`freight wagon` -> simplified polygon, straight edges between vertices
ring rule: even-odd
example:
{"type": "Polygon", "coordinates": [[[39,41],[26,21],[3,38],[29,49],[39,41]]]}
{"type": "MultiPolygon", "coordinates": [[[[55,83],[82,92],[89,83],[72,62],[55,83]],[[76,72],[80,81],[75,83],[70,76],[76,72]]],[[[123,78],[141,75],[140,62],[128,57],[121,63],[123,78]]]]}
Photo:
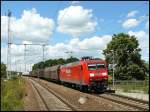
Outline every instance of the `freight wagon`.
{"type": "Polygon", "coordinates": [[[48,67],[44,69],[44,71],[43,78],[52,80],[53,81],[59,82],[60,80],[59,75],[60,65],[55,65],[57,66],[48,67]]]}

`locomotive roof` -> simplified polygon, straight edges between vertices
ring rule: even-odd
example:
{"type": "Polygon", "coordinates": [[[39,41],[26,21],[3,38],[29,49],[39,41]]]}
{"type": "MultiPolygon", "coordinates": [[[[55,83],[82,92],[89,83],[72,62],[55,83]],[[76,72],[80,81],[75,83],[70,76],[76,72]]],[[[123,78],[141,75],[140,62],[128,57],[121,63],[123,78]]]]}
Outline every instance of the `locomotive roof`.
{"type": "Polygon", "coordinates": [[[101,63],[102,62],[103,63],[107,61],[104,60],[81,60],[81,62],[85,63],[83,62],[88,63],[97,63],[97,62],[101,63]]]}
{"type": "Polygon", "coordinates": [[[82,60],[78,61],[66,64],[60,66],[62,67],[73,66],[80,65],[82,63],[98,63],[96,62],[101,63],[105,63],[107,61],[103,60],[82,60]]]}
{"type": "Polygon", "coordinates": [[[75,66],[80,64],[80,61],[76,61],[76,62],[69,63],[67,64],[61,65],[61,67],[70,66],[75,66]]]}

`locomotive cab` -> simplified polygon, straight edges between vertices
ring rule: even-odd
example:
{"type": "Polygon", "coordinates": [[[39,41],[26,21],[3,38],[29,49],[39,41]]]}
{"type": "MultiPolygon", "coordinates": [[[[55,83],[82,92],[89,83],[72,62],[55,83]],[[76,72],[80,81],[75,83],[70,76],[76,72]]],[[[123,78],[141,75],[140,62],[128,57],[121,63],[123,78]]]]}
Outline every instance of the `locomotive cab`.
{"type": "Polygon", "coordinates": [[[83,60],[82,58],[82,63],[84,64],[81,64],[85,67],[83,71],[86,75],[85,74],[84,78],[87,83],[89,88],[91,88],[95,90],[102,91],[107,89],[108,85],[108,73],[107,64],[105,60],[99,59],[84,58],[83,60]]]}
{"type": "Polygon", "coordinates": [[[93,88],[97,90],[97,89],[104,90],[102,89],[107,89],[108,75],[107,66],[106,68],[106,63],[104,62],[100,62],[98,63],[88,63],[87,66],[89,74],[89,82],[92,87],[93,88]]]}

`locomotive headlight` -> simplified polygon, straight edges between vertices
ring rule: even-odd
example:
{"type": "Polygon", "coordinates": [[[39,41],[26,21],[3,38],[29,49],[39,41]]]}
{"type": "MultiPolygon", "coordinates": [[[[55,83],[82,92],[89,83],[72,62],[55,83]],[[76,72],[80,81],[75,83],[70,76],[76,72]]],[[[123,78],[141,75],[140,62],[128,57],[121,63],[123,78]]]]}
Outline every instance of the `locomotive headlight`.
{"type": "Polygon", "coordinates": [[[94,74],[92,73],[90,73],[90,77],[94,77],[94,74]]]}
{"type": "Polygon", "coordinates": [[[106,73],[102,73],[102,76],[106,76],[108,74],[106,73]]]}

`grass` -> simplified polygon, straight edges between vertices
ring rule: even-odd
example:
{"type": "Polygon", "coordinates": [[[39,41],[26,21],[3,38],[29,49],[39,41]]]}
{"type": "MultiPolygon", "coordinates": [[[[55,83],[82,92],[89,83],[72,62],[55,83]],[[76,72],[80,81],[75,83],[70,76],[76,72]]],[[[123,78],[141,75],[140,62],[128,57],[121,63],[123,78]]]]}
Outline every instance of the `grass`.
{"type": "Polygon", "coordinates": [[[1,111],[12,111],[23,110],[23,103],[22,99],[25,95],[25,83],[24,79],[23,79],[19,76],[15,76],[11,79],[6,81],[2,80],[1,81],[1,111]]]}
{"type": "MultiPolygon", "coordinates": [[[[123,92],[135,92],[140,93],[138,92],[148,93],[149,89],[149,84],[147,80],[143,81],[120,81],[116,83],[118,84],[115,84],[115,88],[118,89],[123,90],[123,92]]],[[[112,85],[110,82],[109,84],[112,86],[112,85]]]]}

